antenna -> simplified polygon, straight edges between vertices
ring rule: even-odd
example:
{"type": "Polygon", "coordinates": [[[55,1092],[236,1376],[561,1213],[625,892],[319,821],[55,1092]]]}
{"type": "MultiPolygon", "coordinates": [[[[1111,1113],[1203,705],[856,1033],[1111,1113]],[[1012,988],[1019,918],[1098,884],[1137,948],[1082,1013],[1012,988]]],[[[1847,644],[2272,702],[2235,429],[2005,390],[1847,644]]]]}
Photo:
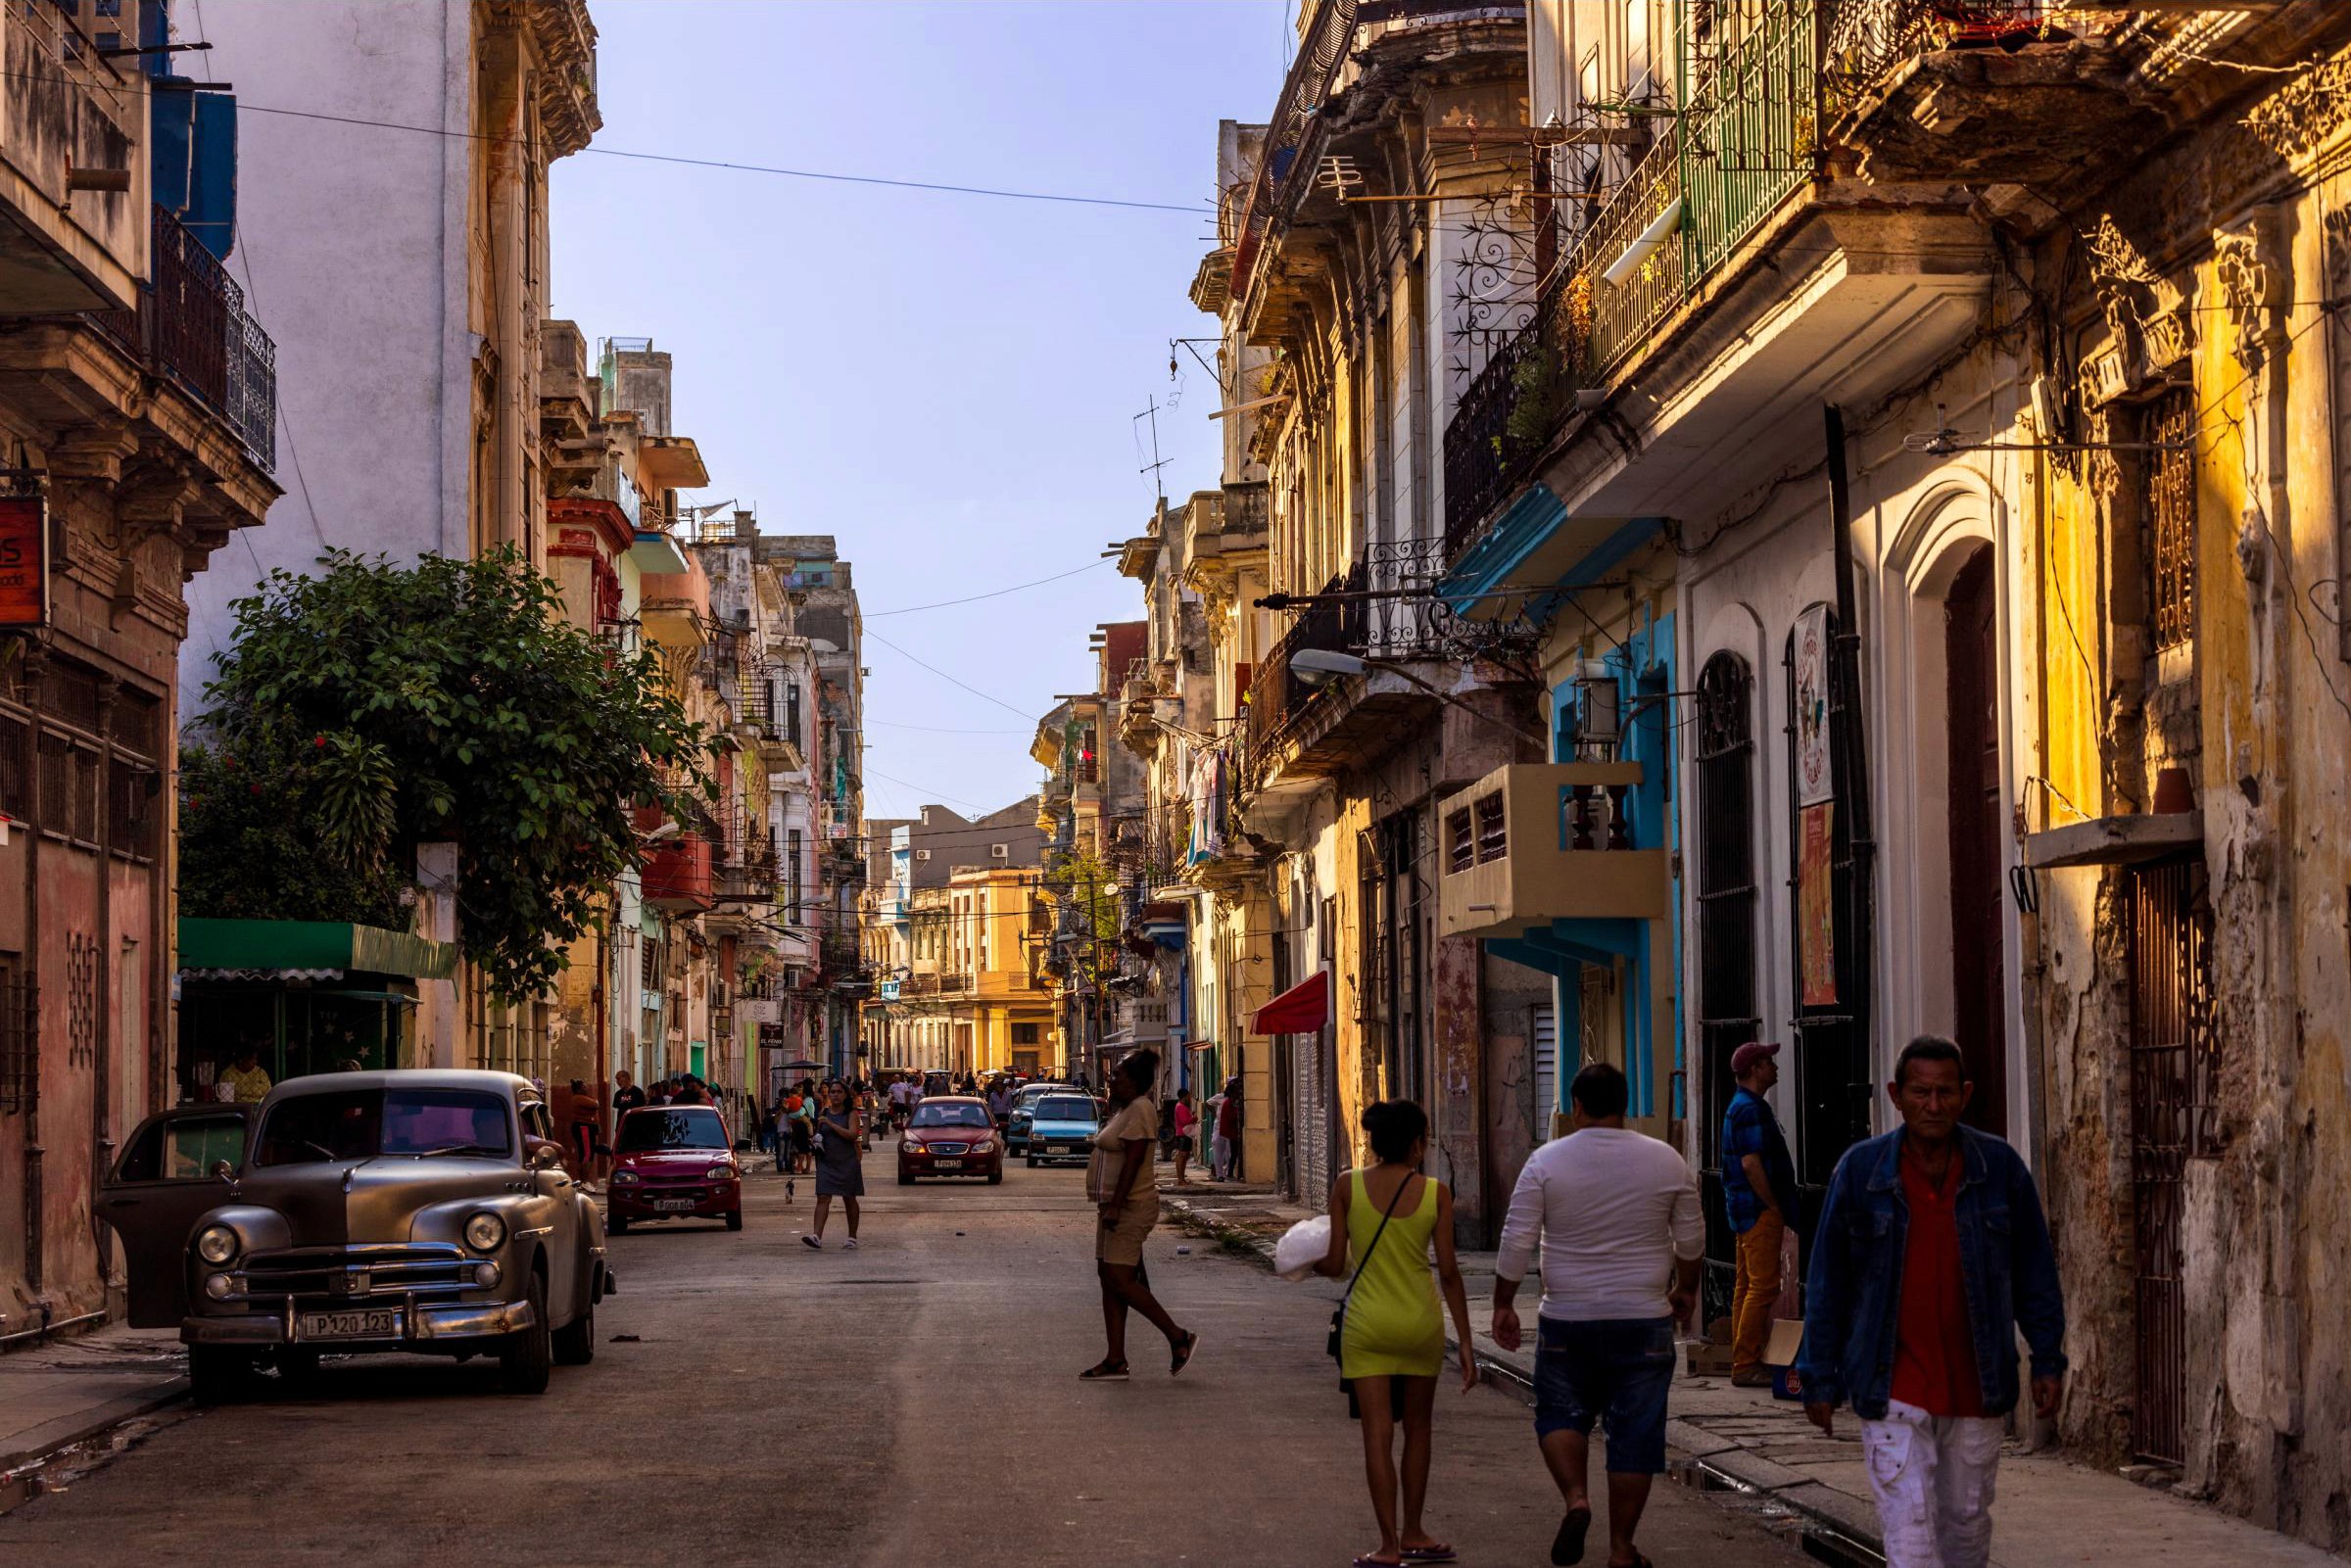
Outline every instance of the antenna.
{"type": "Polygon", "coordinates": [[[1172,460],[1161,457],[1157,433],[1156,416],[1159,408],[1154,395],[1144,411],[1134,416],[1132,422],[1140,422],[1146,419],[1150,422],[1152,461],[1137,471],[1151,475],[1157,499],[1164,502],[1166,499],[1160,471],[1172,460]]]}

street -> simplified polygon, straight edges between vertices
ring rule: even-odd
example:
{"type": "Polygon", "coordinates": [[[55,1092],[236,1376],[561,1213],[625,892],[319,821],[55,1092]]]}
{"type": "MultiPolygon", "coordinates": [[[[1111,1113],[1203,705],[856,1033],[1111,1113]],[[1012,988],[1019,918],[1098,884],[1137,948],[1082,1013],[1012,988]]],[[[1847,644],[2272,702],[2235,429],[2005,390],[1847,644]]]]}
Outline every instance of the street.
{"type": "MultiPolygon", "coordinates": [[[[1164,1226],[1148,1246],[1152,1280],[1178,1319],[1204,1336],[1198,1360],[1172,1382],[1147,1328],[1131,1343],[1134,1382],[1088,1388],[1073,1376],[1101,1353],[1081,1171],[1010,1167],[1004,1185],[893,1186],[888,1143],[868,1156],[864,1246],[841,1250],[839,1213],[821,1255],[802,1248],[811,1181],[790,1205],[772,1174],[749,1184],[745,1230],[645,1226],[612,1243],[621,1291],[600,1309],[596,1362],[559,1370],[542,1399],[501,1394],[493,1363],[385,1357],[327,1364],[314,1391],[198,1412],[75,1484],[0,1517],[0,1564],[64,1568],[201,1555],[245,1566],[423,1562],[899,1564],[922,1558],[976,1564],[1340,1563],[1373,1544],[1358,1445],[1321,1345],[1335,1284],[1293,1285],[1164,1226]]],[[[1522,1404],[1507,1391],[1441,1392],[1429,1526],[1469,1563],[1541,1563],[1559,1517],[1522,1404]]],[[[1656,1564],[1793,1565],[1803,1558],[1695,1494],[1660,1484],[1642,1540],[1656,1564]]],[[[1605,1531],[1596,1525],[1591,1564],[1606,1561],[1605,1531]]]]}

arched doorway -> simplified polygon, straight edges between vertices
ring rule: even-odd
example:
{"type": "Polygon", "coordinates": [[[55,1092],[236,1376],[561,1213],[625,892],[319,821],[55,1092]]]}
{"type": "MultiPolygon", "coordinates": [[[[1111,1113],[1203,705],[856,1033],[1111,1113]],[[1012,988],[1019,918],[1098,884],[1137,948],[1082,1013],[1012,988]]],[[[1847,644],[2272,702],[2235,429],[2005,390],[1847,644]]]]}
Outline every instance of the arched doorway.
{"type": "Polygon", "coordinates": [[[2004,927],[2000,809],[2003,789],[1998,704],[1997,599],[1993,549],[1989,544],[1976,546],[1952,580],[1945,600],[1944,652],[1947,700],[1947,810],[1953,1035],[1965,1057],[1975,1089],[1966,1120],[1981,1129],[2004,1136],[2006,1131],[2004,927]]]}

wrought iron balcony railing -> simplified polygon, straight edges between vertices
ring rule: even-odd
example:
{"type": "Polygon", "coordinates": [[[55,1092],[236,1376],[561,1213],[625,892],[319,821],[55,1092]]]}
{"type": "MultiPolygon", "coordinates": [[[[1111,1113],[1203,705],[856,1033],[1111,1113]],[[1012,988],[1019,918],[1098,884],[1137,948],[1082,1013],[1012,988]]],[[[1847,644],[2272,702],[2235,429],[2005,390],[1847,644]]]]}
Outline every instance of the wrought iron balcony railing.
{"type": "Polygon", "coordinates": [[[167,209],[152,209],[152,274],[134,310],[91,312],[85,318],[134,356],[148,372],[174,384],[226,422],[255,465],[266,472],[274,469],[275,383],[274,343],[246,310],[243,291],[222,265],[167,209]]]}

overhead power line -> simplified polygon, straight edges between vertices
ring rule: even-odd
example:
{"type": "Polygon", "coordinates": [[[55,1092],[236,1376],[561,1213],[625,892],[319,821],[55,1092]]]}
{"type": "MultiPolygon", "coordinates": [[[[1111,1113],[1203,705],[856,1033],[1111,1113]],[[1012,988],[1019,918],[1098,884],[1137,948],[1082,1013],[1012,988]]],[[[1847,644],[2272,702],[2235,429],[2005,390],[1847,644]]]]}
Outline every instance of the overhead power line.
{"type": "Polygon", "coordinates": [[[864,612],[863,619],[868,620],[982,601],[1064,580],[1100,567],[1109,557],[1105,557],[1049,577],[965,597],[885,611],[864,612]]]}
{"type": "Polygon", "coordinates": [[[865,634],[908,659],[913,663],[971,693],[1033,723],[1036,719],[1014,705],[969,685],[951,674],[922,659],[869,628],[865,634]]]}

